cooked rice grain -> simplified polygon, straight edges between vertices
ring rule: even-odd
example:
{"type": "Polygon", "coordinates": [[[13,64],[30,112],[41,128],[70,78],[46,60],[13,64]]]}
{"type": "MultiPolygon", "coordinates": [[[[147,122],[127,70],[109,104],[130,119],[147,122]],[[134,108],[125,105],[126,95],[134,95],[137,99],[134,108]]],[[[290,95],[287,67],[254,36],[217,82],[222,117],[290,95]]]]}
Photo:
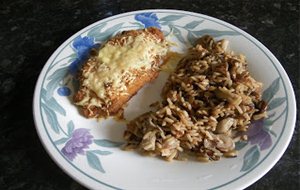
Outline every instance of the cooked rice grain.
{"type": "Polygon", "coordinates": [[[127,146],[137,148],[142,152],[163,157],[167,160],[177,159],[181,159],[181,154],[186,154],[193,155],[200,161],[219,160],[221,156],[228,157],[236,157],[238,152],[235,149],[235,142],[242,140],[248,140],[245,134],[251,121],[266,117],[266,104],[261,98],[262,83],[258,82],[252,78],[247,68],[247,63],[244,55],[236,55],[231,52],[225,51],[229,41],[223,40],[215,42],[211,36],[204,36],[197,41],[197,45],[189,50],[188,55],[180,61],[174,73],[171,74],[163,89],[162,93],[163,101],[152,104],[156,110],[143,114],[129,123],[125,132],[124,136],[127,142],[127,146]]]}

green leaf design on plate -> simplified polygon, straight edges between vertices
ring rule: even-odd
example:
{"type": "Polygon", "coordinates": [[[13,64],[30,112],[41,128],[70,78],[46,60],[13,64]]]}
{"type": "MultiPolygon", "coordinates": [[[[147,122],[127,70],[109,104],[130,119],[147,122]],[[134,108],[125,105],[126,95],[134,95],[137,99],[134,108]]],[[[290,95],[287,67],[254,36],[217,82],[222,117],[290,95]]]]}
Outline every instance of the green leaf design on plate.
{"type": "Polygon", "coordinates": [[[51,98],[55,89],[59,86],[58,85],[62,79],[61,78],[57,78],[52,80],[47,84],[46,89],[47,89],[46,94],[46,98],[47,100],[51,98]]]}
{"type": "Polygon", "coordinates": [[[54,143],[57,145],[63,144],[64,143],[70,139],[68,138],[62,138],[60,139],[55,141],[54,143]]]}
{"type": "Polygon", "coordinates": [[[286,98],[284,97],[278,97],[280,98],[276,98],[272,99],[268,106],[268,111],[270,111],[278,107],[283,104],[286,100],[286,98]]]}
{"type": "Polygon", "coordinates": [[[75,126],[74,128],[74,124],[72,120],[70,120],[67,125],[68,131],[68,136],[72,136],[72,134],[74,130],[75,126]]]}
{"type": "Polygon", "coordinates": [[[274,80],[270,86],[263,92],[262,99],[267,102],[269,102],[274,96],[278,91],[279,89],[280,78],[278,76],[278,78],[274,80]]]}
{"type": "Polygon", "coordinates": [[[241,170],[239,171],[246,171],[252,168],[258,161],[260,157],[260,154],[259,149],[257,145],[256,145],[252,147],[245,153],[243,160],[243,165],[241,170]]]}
{"type": "Polygon", "coordinates": [[[236,150],[240,150],[245,147],[248,143],[247,141],[239,141],[235,143],[235,148],[236,150]]]}
{"type": "Polygon", "coordinates": [[[273,125],[274,121],[270,120],[271,119],[266,119],[265,121],[264,119],[264,124],[265,126],[269,126],[273,125]]]}
{"type": "Polygon", "coordinates": [[[66,112],[64,108],[59,104],[57,103],[59,102],[55,101],[57,100],[52,97],[49,99],[46,98],[46,90],[43,88],[42,87],[41,93],[41,97],[47,105],[48,107],[52,109],[56,112],[60,113],[61,115],[66,116],[66,112]]]}
{"type": "Polygon", "coordinates": [[[197,38],[195,36],[191,31],[188,31],[188,33],[187,38],[191,45],[194,45],[196,41],[197,38]]]}
{"type": "Polygon", "coordinates": [[[193,34],[197,37],[199,37],[205,35],[210,35],[214,37],[224,36],[225,35],[230,36],[241,35],[238,32],[234,31],[222,31],[211,29],[202,29],[204,30],[193,31],[193,34]]]}
{"type": "Polygon", "coordinates": [[[164,21],[169,22],[178,20],[185,16],[186,15],[169,15],[164,17],[163,17],[158,20],[160,21],[164,21]]]}
{"type": "Polygon", "coordinates": [[[190,29],[194,29],[196,27],[200,24],[204,22],[204,20],[200,20],[202,21],[193,21],[185,25],[184,28],[190,29]]]}
{"type": "Polygon", "coordinates": [[[269,119],[273,118],[276,114],[276,112],[272,112],[274,113],[268,115],[268,119],[269,119]]]}
{"type": "Polygon", "coordinates": [[[273,135],[276,139],[277,135],[272,129],[271,131],[272,126],[268,126],[264,125],[263,128],[264,130],[272,135],[273,135]]]}
{"type": "Polygon", "coordinates": [[[74,91],[77,91],[79,88],[79,81],[77,80],[73,77],[71,81],[71,85],[72,85],[74,91]]]}
{"type": "Polygon", "coordinates": [[[167,37],[168,36],[170,32],[166,31],[167,30],[162,30],[165,37],[167,37]]]}
{"type": "Polygon", "coordinates": [[[109,28],[102,32],[97,34],[97,35],[94,36],[96,41],[103,41],[107,39],[115,33],[118,32],[124,23],[120,23],[118,24],[117,24],[109,28]]]}
{"type": "Polygon", "coordinates": [[[63,75],[64,77],[68,69],[68,67],[63,67],[56,70],[56,71],[52,73],[49,77],[47,77],[48,80],[52,80],[60,77],[61,79],[63,75]]]}
{"type": "Polygon", "coordinates": [[[107,25],[106,21],[105,23],[102,23],[97,26],[91,30],[87,33],[87,36],[91,37],[95,37],[95,36],[99,35],[99,34],[103,28],[107,25]]]}
{"type": "Polygon", "coordinates": [[[94,169],[95,169],[103,173],[105,173],[105,172],[99,159],[96,154],[90,151],[87,151],[86,154],[87,159],[88,163],[88,165],[94,169]]]}
{"type": "Polygon", "coordinates": [[[271,117],[268,118],[264,120],[264,126],[270,126],[274,124],[272,123],[274,123],[280,118],[281,118],[282,115],[287,111],[287,107],[285,107],[283,111],[275,118],[271,119],[271,117]]]}
{"type": "Polygon", "coordinates": [[[98,139],[94,140],[94,143],[98,145],[98,146],[105,147],[118,147],[122,145],[124,143],[120,142],[117,142],[111,141],[107,139],[99,139],[97,140],[98,139]]]}
{"type": "Polygon", "coordinates": [[[174,24],[172,22],[164,21],[165,22],[160,22],[160,25],[165,25],[174,24]]]}
{"type": "Polygon", "coordinates": [[[99,155],[109,155],[113,153],[109,151],[108,151],[94,150],[90,151],[92,152],[99,155]]]}
{"type": "Polygon", "coordinates": [[[142,28],[144,28],[144,25],[138,22],[130,22],[130,24],[136,26],[141,29],[142,28]]]}
{"type": "Polygon", "coordinates": [[[109,35],[111,35],[116,32],[121,28],[124,23],[121,23],[117,24],[107,29],[105,32],[106,33],[109,35]]]}
{"type": "Polygon", "coordinates": [[[179,29],[172,25],[170,25],[171,29],[172,27],[173,33],[176,37],[181,43],[185,44],[186,42],[183,36],[182,35],[180,30],[179,29]]]}
{"type": "Polygon", "coordinates": [[[59,134],[59,130],[60,126],[58,122],[57,121],[57,117],[54,111],[47,106],[46,104],[42,103],[41,102],[41,106],[44,110],[47,118],[47,120],[50,125],[52,129],[55,133],[59,134]]]}
{"type": "Polygon", "coordinates": [[[65,77],[68,72],[68,67],[64,67],[57,69],[55,72],[50,75],[47,79],[50,80],[48,84],[46,86],[46,99],[49,100],[52,96],[54,91],[58,86],[59,82],[65,77]]]}
{"type": "MultiPolygon", "coordinates": [[[[52,69],[54,66],[63,61],[65,62],[66,58],[67,59],[69,60],[64,64],[62,65],[67,65],[71,62],[75,60],[77,58],[77,54],[75,53],[74,53],[70,54],[70,55],[59,60],[49,66],[49,69],[52,69]]],[[[72,48],[71,44],[70,45],[72,48]]]]}

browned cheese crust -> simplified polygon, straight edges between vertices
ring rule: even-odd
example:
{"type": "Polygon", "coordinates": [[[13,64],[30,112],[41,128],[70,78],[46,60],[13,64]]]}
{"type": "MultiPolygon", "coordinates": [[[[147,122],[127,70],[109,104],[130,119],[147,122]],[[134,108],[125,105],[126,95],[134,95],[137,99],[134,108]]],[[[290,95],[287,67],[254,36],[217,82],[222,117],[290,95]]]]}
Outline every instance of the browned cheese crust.
{"type": "MultiPolygon", "coordinates": [[[[97,52],[93,52],[90,57],[83,65],[79,73],[79,79],[80,85],[79,89],[75,94],[73,98],[75,104],[81,101],[89,95],[89,101],[93,98],[99,99],[102,105],[80,105],[81,110],[83,115],[88,118],[97,118],[106,117],[110,116],[115,115],[121,110],[125,103],[141,89],[145,84],[150,82],[154,80],[158,76],[159,72],[159,65],[164,57],[156,56],[154,61],[150,63],[151,65],[150,69],[142,69],[138,70],[136,69],[129,71],[135,76],[130,83],[125,83],[126,87],[126,92],[121,93],[115,93],[113,92],[107,93],[107,100],[103,100],[97,96],[97,94],[86,86],[83,83],[86,78],[84,77],[84,73],[89,72],[93,69],[95,69],[95,65],[99,63],[99,60],[97,56],[97,52]]],[[[147,29],[124,31],[118,34],[114,37],[108,40],[106,44],[110,43],[110,44],[122,46],[130,36],[134,38],[142,33],[143,33],[147,36],[155,39],[159,42],[163,42],[164,38],[163,34],[159,29],[155,28],[149,28],[147,29]]],[[[105,87],[107,91],[110,91],[109,84],[105,87]]]]}

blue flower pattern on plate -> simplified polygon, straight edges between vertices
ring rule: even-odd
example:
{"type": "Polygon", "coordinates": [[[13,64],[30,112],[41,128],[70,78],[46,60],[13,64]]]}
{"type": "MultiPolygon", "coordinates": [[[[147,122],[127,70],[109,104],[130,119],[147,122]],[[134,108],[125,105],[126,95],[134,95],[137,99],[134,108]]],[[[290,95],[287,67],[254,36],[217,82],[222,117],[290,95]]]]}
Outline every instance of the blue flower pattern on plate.
{"type": "MultiPolygon", "coordinates": [[[[60,143],[65,143],[62,149],[60,147],[61,153],[69,160],[73,162],[77,155],[86,155],[89,166],[99,171],[105,173],[101,165],[100,161],[96,155],[100,156],[109,154],[112,152],[97,150],[89,150],[90,146],[93,142],[97,145],[103,147],[116,147],[120,146],[120,143],[109,142],[108,140],[102,139],[95,139],[90,133],[89,129],[79,128],[65,135],[68,136],[61,139],[60,143]]],[[[258,161],[260,157],[260,151],[266,150],[272,146],[272,139],[270,134],[264,127],[267,121],[261,120],[254,122],[251,124],[247,133],[249,139],[245,145],[250,144],[253,146],[245,153],[243,169],[242,167],[241,171],[246,171],[253,167],[258,161]]],[[[95,39],[100,40],[92,36],[87,34],[87,36],[82,36],[80,35],[74,39],[71,45],[74,52],[73,55],[74,56],[69,66],[65,67],[73,77],[77,72],[81,65],[88,57],[88,56],[91,49],[100,45],[95,43],[95,39]]],[[[155,13],[148,12],[146,13],[139,13],[134,16],[135,20],[142,24],[145,28],[150,27],[156,27],[161,29],[160,23],[163,27],[165,25],[169,27],[171,31],[174,30],[174,34],[179,41],[185,44],[186,39],[178,28],[170,28],[170,23],[181,18],[177,15],[173,15],[161,18],[161,23],[160,21],[155,13]]],[[[203,34],[201,33],[209,32],[213,33],[215,37],[222,35],[238,35],[233,31],[226,31],[208,30],[204,29],[200,30],[196,28],[199,25],[204,21],[192,21],[180,29],[185,29],[188,33],[187,40],[193,41],[195,37],[203,34]]],[[[60,83],[57,90],[58,95],[63,96],[69,96],[71,93],[71,89],[66,85],[69,83],[60,83]]],[[[111,30],[116,26],[110,26],[112,27],[104,30],[106,31],[113,32],[117,30],[118,31],[122,29],[121,24],[118,29],[111,30]]],[[[49,118],[53,118],[57,121],[55,110],[48,114],[49,118]]],[[[277,93],[278,89],[277,91],[271,90],[274,94],[268,99],[272,99],[273,95],[277,93]]],[[[276,85],[271,85],[272,89],[276,89],[276,85]]],[[[61,130],[60,125],[58,130],[61,130]]],[[[104,22],[103,26],[105,26],[104,22]]],[[[278,106],[277,104],[273,104],[278,106]]]]}
{"type": "Polygon", "coordinates": [[[69,69],[70,73],[73,75],[75,75],[78,70],[79,69],[82,62],[87,58],[91,48],[96,47],[96,45],[94,41],[94,39],[95,38],[86,36],[84,37],[79,36],[75,38],[72,44],[72,47],[76,54],[76,59],[70,64],[69,69]]]}
{"type": "Polygon", "coordinates": [[[159,24],[157,15],[155,13],[147,12],[149,13],[144,13],[136,14],[135,16],[135,20],[136,20],[142,23],[145,27],[146,28],[150,27],[154,27],[161,28],[161,26],[159,24]]]}
{"type": "Polygon", "coordinates": [[[71,91],[69,87],[65,86],[61,87],[60,86],[57,90],[57,93],[61,96],[69,96],[71,93],[71,91]]]}

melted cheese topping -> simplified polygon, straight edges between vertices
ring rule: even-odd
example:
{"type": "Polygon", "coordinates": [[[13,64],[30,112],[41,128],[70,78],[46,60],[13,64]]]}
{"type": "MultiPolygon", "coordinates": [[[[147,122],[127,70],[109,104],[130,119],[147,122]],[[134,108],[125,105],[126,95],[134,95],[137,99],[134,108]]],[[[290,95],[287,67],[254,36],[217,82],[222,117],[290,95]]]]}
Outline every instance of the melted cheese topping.
{"type": "MultiPolygon", "coordinates": [[[[98,56],[99,61],[97,63],[91,71],[83,73],[84,78],[83,85],[95,92],[98,97],[105,101],[109,92],[115,92],[120,93],[125,92],[127,88],[126,85],[130,83],[134,78],[132,71],[137,70],[137,71],[151,69],[152,65],[155,60],[156,56],[165,56],[168,50],[168,46],[165,41],[161,42],[154,38],[153,36],[145,35],[145,33],[142,33],[135,37],[131,36],[124,38],[124,44],[121,45],[116,43],[114,44],[110,43],[106,43],[100,50],[98,56]]],[[[99,102],[94,102],[94,104],[98,104],[99,107],[99,102]]]]}

